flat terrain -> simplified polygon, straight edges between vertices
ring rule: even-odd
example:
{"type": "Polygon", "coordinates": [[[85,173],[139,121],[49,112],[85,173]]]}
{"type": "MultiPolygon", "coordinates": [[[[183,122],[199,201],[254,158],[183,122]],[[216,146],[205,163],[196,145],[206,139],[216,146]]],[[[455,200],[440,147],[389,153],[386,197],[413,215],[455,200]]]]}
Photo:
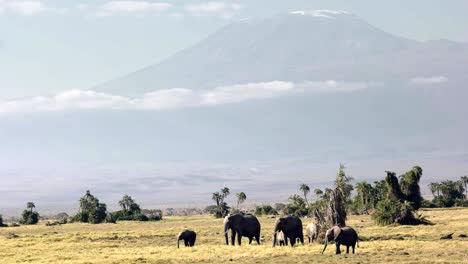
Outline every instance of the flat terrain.
{"type": "MultiPolygon", "coordinates": [[[[248,245],[246,237],[243,241],[243,245],[234,247],[224,245],[222,220],[207,216],[179,217],[168,218],[160,222],[120,222],[116,224],[91,225],[87,224],[68,224],[60,226],[47,226],[43,223],[35,226],[28,226],[0,228],[0,263],[21,263],[25,262],[36,263],[230,263],[234,262],[251,263],[313,263],[317,262],[348,263],[386,263],[390,262],[411,263],[468,263],[468,239],[457,237],[462,233],[468,235],[468,209],[433,209],[420,212],[435,224],[430,226],[398,226],[382,227],[374,225],[369,216],[351,216],[347,224],[355,227],[362,240],[354,255],[350,254],[334,255],[334,245],[330,245],[324,255],[320,254],[323,244],[307,244],[294,247],[272,247],[272,232],[275,219],[264,217],[259,218],[262,225],[262,234],[265,242],[261,245],[248,245]],[[185,227],[195,230],[198,234],[196,247],[176,249],[175,235],[185,227]],[[455,233],[452,240],[439,240],[440,236],[449,233],[455,233]]],[[[304,226],[309,223],[309,219],[303,219],[304,226]]]]}

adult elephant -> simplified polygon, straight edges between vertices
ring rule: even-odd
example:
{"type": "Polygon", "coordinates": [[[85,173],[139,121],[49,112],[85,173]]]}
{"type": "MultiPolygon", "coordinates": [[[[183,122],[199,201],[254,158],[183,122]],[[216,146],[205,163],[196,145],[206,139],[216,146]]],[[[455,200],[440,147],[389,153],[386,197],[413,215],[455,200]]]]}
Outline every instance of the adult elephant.
{"type": "Polygon", "coordinates": [[[285,244],[288,245],[288,239],[291,246],[295,245],[297,238],[299,238],[301,243],[304,244],[303,232],[303,228],[301,219],[296,216],[285,216],[287,217],[282,217],[277,220],[275,226],[273,240],[273,246],[275,246],[277,242],[276,239],[276,234],[281,231],[284,233],[285,239],[285,244]]]}
{"type": "Polygon", "coordinates": [[[254,215],[248,214],[236,214],[232,215],[225,216],[224,223],[224,230],[226,245],[229,245],[228,230],[231,229],[231,244],[235,246],[235,237],[237,236],[238,245],[242,245],[241,244],[242,237],[246,237],[249,238],[249,244],[251,244],[254,237],[258,244],[260,244],[260,234],[261,228],[260,224],[258,220],[254,215]]]}
{"type": "Polygon", "coordinates": [[[180,240],[184,240],[184,243],[185,247],[192,247],[195,245],[196,237],[196,232],[186,229],[185,230],[179,233],[177,237],[177,246],[179,249],[179,244],[180,240]]]}
{"type": "Polygon", "coordinates": [[[349,253],[349,247],[352,247],[352,252],[354,255],[355,251],[355,246],[358,241],[358,235],[356,231],[352,228],[350,227],[343,227],[335,226],[326,231],[325,238],[325,244],[324,248],[322,252],[323,255],[323,253],[327,247],[328,242],[333,241],[335,241],[336,249],[336,254],[340,254],[341,253],[340,249],[340,245],[345,245],[347,248],[345,253],[349,253]]]}

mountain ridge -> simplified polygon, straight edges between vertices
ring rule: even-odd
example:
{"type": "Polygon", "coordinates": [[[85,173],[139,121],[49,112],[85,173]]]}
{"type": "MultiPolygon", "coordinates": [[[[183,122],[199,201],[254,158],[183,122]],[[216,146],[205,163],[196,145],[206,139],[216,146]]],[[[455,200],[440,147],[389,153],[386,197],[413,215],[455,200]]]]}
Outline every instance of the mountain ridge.
{"type": "Polygon", "coordinates": [[[449,72],[460,72],[468,66],[468,44],[442,40],[436,40],[423,42],[396,36],[379,29],[353,14],[342,11],[316,10],[314,11],[297,11],[266,18],[245,19],[226,25],[199,42],[170,56],[159,63],[151,65],[119,78],[104,83],[94,88],[99,91],[129,95],[139,95],[157,90],[172,88],[211,89],[218,86],[271,81],[275,80],[295,82],[332,80],[345,81],[374,81],[403,83],[415,77],[450,74],[449,72]]]}

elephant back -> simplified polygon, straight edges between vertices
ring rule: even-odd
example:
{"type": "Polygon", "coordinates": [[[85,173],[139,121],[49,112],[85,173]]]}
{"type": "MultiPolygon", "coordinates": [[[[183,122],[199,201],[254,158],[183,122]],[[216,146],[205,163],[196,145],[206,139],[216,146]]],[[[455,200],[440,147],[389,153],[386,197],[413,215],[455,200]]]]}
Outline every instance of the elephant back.
{"type": "Polygon", "coordinates": [[[245,214],[247,215],[244,215],[243,223],[245,227],[245,229],[251,232],[259,232],[261,227],[259,222],[256,216],[249,214],[245,214]]]}
{"type": "Polygon", "coordinates": [[[283,228],[286,233],[293,232],[302,231],[302,222],[300,218],[296,216],[287,216],[285,220],[285,224],[283,227],[283,228]]]}
{"type": "Polygon", "coordinates": [[[357,233],[353,228],[349,227],[345,227],[341,228],[340,238],[339,239],[343,244],[347,244],[356,242],[358,238],[358,234],[357,233]]]}

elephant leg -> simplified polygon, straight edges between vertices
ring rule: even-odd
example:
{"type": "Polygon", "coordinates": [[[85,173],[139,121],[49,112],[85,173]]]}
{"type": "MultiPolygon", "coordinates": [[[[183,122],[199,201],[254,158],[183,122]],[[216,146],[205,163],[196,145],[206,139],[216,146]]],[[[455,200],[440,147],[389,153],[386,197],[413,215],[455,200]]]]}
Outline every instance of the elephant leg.
{"type": "Polygon", "coordinates": [[[290,238],[290,241],[291,247],[295,247],[294,246],[296,242],[296,240],[295,236],[292,235],[290,238]]]}
{"type": "Polygon", "coordinates": [[[340,244],[336,242],[336,254],[341,254],[340,248],[340,244]]]}
{"type": "Polygon", "coordinates": [[[284,242],[285,246],[288,246],[288,237],[286,236],[284,236],[284,242]]]}
{"type": "Polygon", "coordinates": [[[185,247],[188,247],[189,245],[189,241],[188,240],[184,240],[185,247]]]}
{"type": "Polygon", "coordinates": [[[312,237],[308,236],[308,242],[311,243],[312,241],[311,242],[311,238],[312,237]]]}
{"type": "Polygon", "coordinates": [[[233,243],[231,243],[233,247],[235,244],[236,231],[235,233],[234,229],[231,234],[231,241],[233,243]]]}
{"type": "Polygon", "coordinates": [[[253,238],[254,237],[249,237],[249,245],[251,245],[253,238]]]}
{"type": "Polygon", "coordinates": [[[302,245],[304,245],[304,239],[302,234],[299,238],[301,242],[302,245]]]}
{"type": "Polygon", "coordinates": [[[241,233],[238,233],[237,240],[238,238],[238,245],[240,246],[241,245],[242,235],[241,233]]]}
{"type": "Polygon", "coordinates": [[[347,245],[346,246],[346,254],[349,254],[349,247],[351,246],[347,245]]]}
{"type": "Polygon", "coordinates": [[[353,243],[352,248],[352,252],[354,255],[355,251],[355,243],[353,243]]]}
{"type": "Polygon", "coordinates": [[[260,244],[260,235],[259,234],[255,236],[256,241],[259,246],[260,244]]]}

